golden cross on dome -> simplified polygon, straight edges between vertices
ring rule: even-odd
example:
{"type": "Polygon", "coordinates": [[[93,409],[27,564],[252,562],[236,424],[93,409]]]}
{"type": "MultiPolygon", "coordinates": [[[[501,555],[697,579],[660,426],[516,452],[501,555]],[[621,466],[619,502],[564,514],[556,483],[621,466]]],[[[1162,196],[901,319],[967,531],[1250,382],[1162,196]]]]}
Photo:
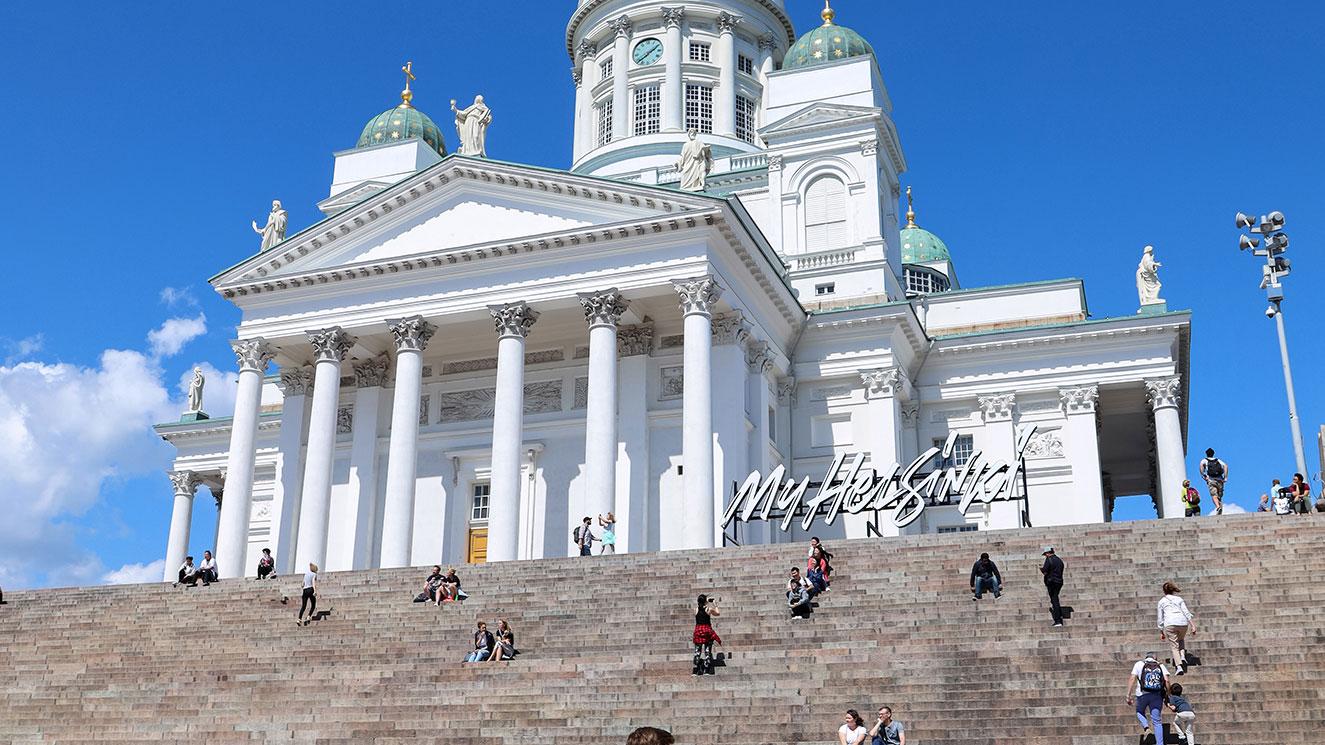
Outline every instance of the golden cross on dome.
{"type": "Polygon", "coordinates": [[[401,107],[411,107],[411,103],[413,94],[410,88],[411,82],[417,78],[412,72],[412,61],[407,61],[406,65],[401,68],[406,77],[405,89],[401,92],[402,103],[401,107]]]}
{"type": "Polygon", "coordinates": [[[908,208],[906,215],[907,221],[906,227],[918,227],[915,222],[915,213],[913,207],[912,189],[908,185],[906,192],[908,208]]]}
{"type": "Polygon", "coordinates": [[[834,24],[835,12],[831,7],[830,0],[825,0],[825,9],[820,13],[824,21],[824,26],[829,26],[834,24]]]}

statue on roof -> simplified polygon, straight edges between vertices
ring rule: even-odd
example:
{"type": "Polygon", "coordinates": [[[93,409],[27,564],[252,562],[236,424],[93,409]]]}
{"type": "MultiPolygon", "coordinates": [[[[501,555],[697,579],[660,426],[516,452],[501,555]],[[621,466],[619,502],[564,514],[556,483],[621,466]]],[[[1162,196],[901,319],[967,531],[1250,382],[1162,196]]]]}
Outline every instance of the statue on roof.
{"type": "Polygon", "coordinates": [[[1162,264],[1154,259],[1154,250],[1153,246],[1146,245],[1143,251],[1143,255],[1136,271],[1136,283],[1140,304],[1144,306],[1157,304],[1165,302],[1158,296],[1162,285],[1158,275],[1158,271],[1162,264]]]}
{"type": "Polygon", "coordinates": [[[252,222],[253,230],[262,236],[260,250],[264,251],[281,242],[285,239],[288,217],[287,211],[283,210],[280,200],[273,200],[271,209],[265,226],[261,228],[257,227],[256,220],[252,222]]]}
{"type": "Polygon", "coordinates": [[[461,144],[457,154],[486,158],[486,130],[493,120],[491,110],[486,106],[482,95],[477,95],[473,104],[463,109],[457,109],[456,100],[451,100],[451,109],[455,114],[457,132],[461,144]]]}
{"type": "Polygon", "coordinates": [[[698,192],[704,191],[706,178],[713,168],[713,158],[710,146],[698,139],[698,130],[691,128],[688,133],[688,142],[684,145],[677,164],[677,168],[681,174],[680,189],[685,191],[698,192]]]}
{"type": "Polygon", "coordinates": [[[193,373],[193,377],[190,383],[188,393],[188,409],[187,413],[195,414],[201,412],[202,406],[203,391],[205,383],[205,379],[200,368],[195,367],[193,373]]]}

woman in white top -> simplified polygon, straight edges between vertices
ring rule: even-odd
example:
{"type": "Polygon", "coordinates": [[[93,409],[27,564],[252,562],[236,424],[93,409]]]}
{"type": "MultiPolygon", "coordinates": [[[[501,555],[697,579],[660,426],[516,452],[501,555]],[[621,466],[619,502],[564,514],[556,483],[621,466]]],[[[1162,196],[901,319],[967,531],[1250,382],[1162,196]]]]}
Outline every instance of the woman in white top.
{"type": "Polygon", "coordinates": [[[848,709],[845,714],[844,719],[845,723],[839,728],[838,735],[840,745],[862,745],[868,735],[868,729],[864,727],[863,720],[855,709],[848,709]]]}
{"type": "Polygon", "coordinates": [[[310,563],[304,577],[301,605],[296,624],[306,626],[314,617],[316,610],[316,599],[318,566],[314,563],[310,563]],[[308,618],[304,619],[305,608],[308,612],[308,618]]]}
{"type": "Polygon", "coordinates": [[[199,575],[203,581],[204,585],[208,585],[219,580],[216,560],[210,551],[204,551],[202,562],[199,566],[199,575]]]}
{"type": "Polygon", "coordinates": [[[1180,676],[1185,674],[1187,667],[1185,655],[1185,639],[1189,632],[1194,636],[1196,632],[1194,621],[1194,615],[1180,596],[1180,589],[1174,582],[1167,582],[1163,585],[1164,597],[1159,600],[1157,607],[1157,625],[1160,630],[1161,639],[1168,642],[1171,648],[1173,664],[1177,669],[1176,674],[1180,676]]]}

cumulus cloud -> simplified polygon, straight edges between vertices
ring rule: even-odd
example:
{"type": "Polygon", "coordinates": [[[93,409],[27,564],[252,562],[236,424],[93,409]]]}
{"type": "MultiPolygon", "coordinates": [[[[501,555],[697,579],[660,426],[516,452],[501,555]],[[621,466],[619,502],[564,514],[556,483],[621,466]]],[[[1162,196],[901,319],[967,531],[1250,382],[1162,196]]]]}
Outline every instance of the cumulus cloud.
{"type": "Polygon", "coordinates": [[[1247,512],[1247,510],[1236,504],[1226,501],[1223,505],[1223,514],[1243,514],[1247,512]]]}
{"type": "Polygon", "coordinates": [[[44,335],[37,334],[17,341],[8,339],[0,341],[0,346],[3,346],[5,356],[3,364],[7,366],[15,364],[29,358],[41,351],[44,346],[44,335]]]}
{"type": "Polygon", "coordinates": [[[180,398],[186,398],[192,380],[194,367],[202,370],[204,376],[203,409],[212,417],[224,417],[233,415],[239,373],[235,370],[221,371],[208,362],[198,362],[182,372],[176,386],[176,390],[180,398]]]}
{"type": "Polygon", "coordinates": [[[160,559],[149,563],[135,563],[127,564],[115,570],[106,573],[101,577],[103,584],[133,584],[159,582],[163,575],[165,560],[160,559]]]}
{"type": "Polygon", "coordinates": [[[160,302],[170,307],[198,307],[199,303],[189,288],[177,288],[168,286],[162,289],[160,293],[160,302]]]}
{"type": "Polygon", "coordinates": [[[196,318],[172,318],[163,323],[160,327],[149,332],[148,337],[152,355],[157,358],[171,357],[178,353],[189,342],[207,332],[205,315],[200,313],[196,318]]]}

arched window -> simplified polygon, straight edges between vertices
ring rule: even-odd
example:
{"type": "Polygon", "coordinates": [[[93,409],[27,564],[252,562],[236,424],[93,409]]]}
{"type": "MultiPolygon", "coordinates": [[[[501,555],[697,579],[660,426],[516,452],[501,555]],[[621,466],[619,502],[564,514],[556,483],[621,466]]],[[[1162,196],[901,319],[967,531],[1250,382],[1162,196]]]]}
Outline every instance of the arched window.
{"type": "Polygon", "coordinates": [[[844,247],[848,244],[846,190],[842,181],[833,176],[821,176],[813,181],[806,190],[805,201],[805,218],[806,230],[805,251],[811,252],[844,247]]]}

